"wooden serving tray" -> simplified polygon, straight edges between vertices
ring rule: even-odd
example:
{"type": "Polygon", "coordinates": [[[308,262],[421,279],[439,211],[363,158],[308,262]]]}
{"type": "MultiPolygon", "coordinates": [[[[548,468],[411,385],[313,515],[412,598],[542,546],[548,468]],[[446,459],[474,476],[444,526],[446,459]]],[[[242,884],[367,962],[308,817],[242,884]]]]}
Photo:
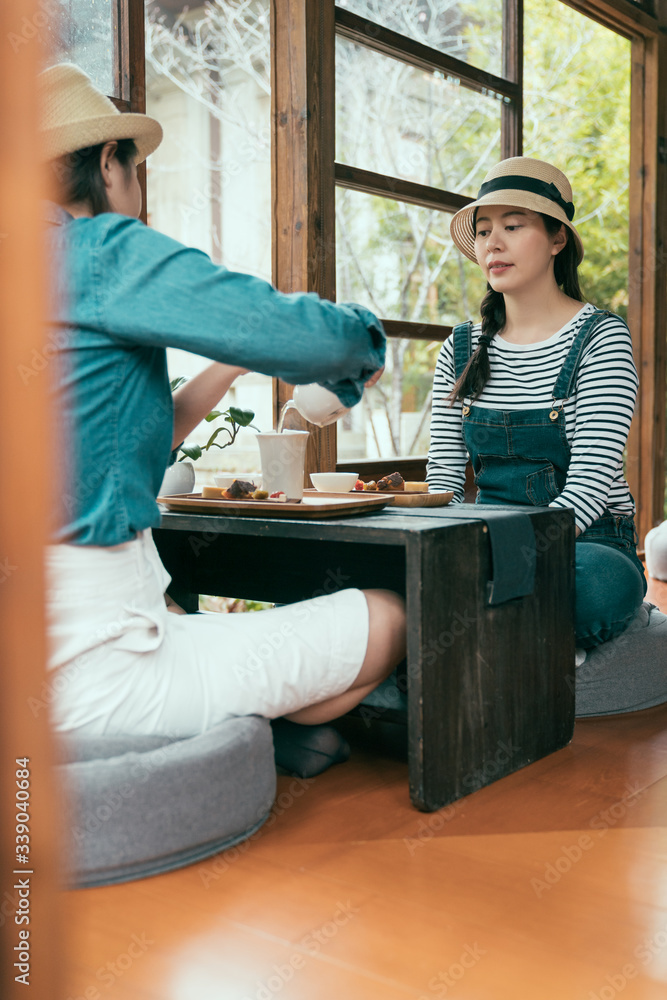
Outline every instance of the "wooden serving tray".
{"type": "Polygon", "coordinates": [[[304,492],[303,500],[299,503],[282,502],[275,500],[253,500],[239,501],[203,498],[201,493],[179,494],[157,497],[157,502],[166,506],[169,510],[191,513],[209,513],[252,516],[266,516],[316,519],[340,516],[355,516],[366,513],[379,511],[391,502],[391,496],[355,496],[348,494],[319,494],[313,496],[304,492]]]}
{"type": "MultiPolygon", "coordinates": [[[[357,495],[361,497],[386,497],[391,506],[412,507],[438,507],[446,505],[453,499],[453,491],[433,493],[427,493],[415,491],[372,491],[366,492],[358,491],[357,495]]],[[[304,496],[318,495],[322,497],[348,497],[354,494],[355,490],[347,493],[328,493],[312,490],[304,490],[304,496]]]]}

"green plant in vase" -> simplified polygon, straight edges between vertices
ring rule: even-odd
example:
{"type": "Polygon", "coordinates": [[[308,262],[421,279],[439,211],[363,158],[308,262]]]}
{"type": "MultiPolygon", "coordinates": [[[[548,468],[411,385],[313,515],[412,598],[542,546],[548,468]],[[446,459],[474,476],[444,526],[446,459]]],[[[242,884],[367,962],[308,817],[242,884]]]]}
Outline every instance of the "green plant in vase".
{"type": "MultiPolygon", "coordinates": [[[[167,469],[160,490],[160,495],[185,494],[192,492],[195,482],[195,471],[191,462],[199,460],[204,452],[213,447],[224,449],[234,443],[241,427],[252,427],[259,430],[252,422],[255,416],[254,411],[231,406],[224,410],[212,410],[204,419],[209,423],[224,416],[224,423],[215,429],[209,439],[203,446],[196,444],[182,444],[178,450],[179,454],[176,462],[167,469]],[[217,439],[223,431],[228,438],[221,443],[217,439]]],[[[170,380],[170,387],[172,392],[188,379],[180,376],[170,380]]]]}
{"type": "MultiPolygon", "coordinates": [[[[203,453],[213,447],[223,449],[233,444],[241,428],[249,426],[258,431],[260,430],[252,423],[255,417],[254,411],[244,409],[231,405],[227,410],[212,410],[204,419],[210,423],[220,417],[224,417],[225,423],[216,428],[206,444],[202,446],[195,444],[180,446],[179,451],[183,453],[178,458],[179,463],[187,458],[195,461],[199,459],[203,453]],[[225,432],[228,436],[228,440],[221,444],[216,440],[221,432],[225,432]]],[[[187,380],[183,377],[178,377],[171,380],[170,385],[172,392],[187,380]]]]}

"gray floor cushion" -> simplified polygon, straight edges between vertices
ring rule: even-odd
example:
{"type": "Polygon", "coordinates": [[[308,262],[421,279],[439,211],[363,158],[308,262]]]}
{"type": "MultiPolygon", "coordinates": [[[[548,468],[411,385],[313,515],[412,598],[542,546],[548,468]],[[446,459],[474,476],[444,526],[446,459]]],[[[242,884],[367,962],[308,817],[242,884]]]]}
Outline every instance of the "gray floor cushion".
{"type": "Polygon", "coordinates": [[[667,617],[651,604],[645,601],[626,630],[615,639],[587,651],[586,659],[576,670],[576,715],[580,717],[622,713],[652,707],[667,701],[667,617]]]}
{"type": "Polygon", "coordinates": [[[247,838],[266,821],[275,798],[276,776],[271,730],[268,720],[252,716],[231,719],[198,736],[176,740],[152,736],[60,737],[61,762],[58,769],[68,803],[66,841],[70,885],[77,887],[98,886],[131,880],[168,871],[213,855],[247,838]]]}

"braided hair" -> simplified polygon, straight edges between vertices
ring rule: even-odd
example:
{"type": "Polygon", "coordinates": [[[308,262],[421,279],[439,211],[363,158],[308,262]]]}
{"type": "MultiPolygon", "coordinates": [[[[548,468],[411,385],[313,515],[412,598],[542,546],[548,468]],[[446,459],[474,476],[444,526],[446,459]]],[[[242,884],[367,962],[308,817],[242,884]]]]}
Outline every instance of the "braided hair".
{"type": "MultiPolygon", "coordinates": [[[[490,369],[488,349],[495,334],[502,330],[506,321],[505,299],[502,293],[494,291],[490,284],[487,284],[487,290],[480,307],[482,331],[476,349],[472,354],[464,370],[447,398],[451,406],[469,396],[474,403],[482,393],[490,377],[490,369]]],[[[562,250],[556,255],[554,265],[554,275],[556,282],[566,295],[578,301],[584,301],[578,281],[577,248],[566,226],[567,241],[562,250]]],[[[548,236],[555,236],[560,230],[562,223],[548,215],[539,212],[544,222],[548,236]]],[[[472,226],[476,225],[476,211],[472,226]]]]}

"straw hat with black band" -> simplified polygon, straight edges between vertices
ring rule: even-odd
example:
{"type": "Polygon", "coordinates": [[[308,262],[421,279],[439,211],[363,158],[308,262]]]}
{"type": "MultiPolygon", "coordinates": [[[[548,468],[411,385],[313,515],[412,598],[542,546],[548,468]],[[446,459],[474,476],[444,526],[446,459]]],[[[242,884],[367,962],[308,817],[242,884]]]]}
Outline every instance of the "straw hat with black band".
{"type": "Polygon", "coordinates": [[[138,151],[135,163],[140,163],[159,146],[163,135],[162,127],[157,121],[145,115],[136,113],[121,113],[108,98],[95,87],[89,77],[77,66],[64,62],[41,72],[39,79],[41,110],[40,132],[43,158],[50,161],[86,148],[114,140],[133,139],[138,151]]]}
{"type": "Polygon", "coordinates": [[[527,157],[512,157],[499,162],[485,177],[476,200],[459,211],[451,218],[450,231],[454,243],[465,256],[476,263],[474,226],[476,209],[484,205],[506,206],[529,209],[552,217],[567,226],[573,235],[578,257],[577,263],[581,263],[584,253],[581,237],[572,223],[575,212],[570,183],[561,171],[547,162],[527,157]]]}

